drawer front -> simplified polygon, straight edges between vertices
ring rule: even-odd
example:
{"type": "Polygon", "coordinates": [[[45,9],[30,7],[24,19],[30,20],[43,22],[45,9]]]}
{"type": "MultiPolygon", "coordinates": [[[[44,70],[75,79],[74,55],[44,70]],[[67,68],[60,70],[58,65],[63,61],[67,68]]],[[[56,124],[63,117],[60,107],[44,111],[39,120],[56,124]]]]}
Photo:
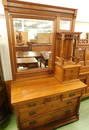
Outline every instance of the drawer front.
{"type": "Polygon", "coordinates": [[[81,75],[80,73],[79,78],[80,79],[87,79],[87,75],[85,74],[86,75],[81,75]]]}
{"type": "Polygon", "coordinates": [[[64,101],[65,102],[59,101],[55,101],[51,103],[39,106],[39,107],[31,109],[26,108],[24,109],[19,109],[20,117],[20,121],[22,122],[26,120],[34,118],[43,114],[47,112],[49,112],[55,110],[60,109],[67,106],[72,105],[75,107],[77,105],[78,101],[78,100],[76,97],[75,99],[64,101]]]}
{"type": "Polygon", "coordinates": [[[23,108],[26,109],[24,108],[28,109],[26,108],[31,109],[38,107],[43,104],[44,106],[44,104],[48,104],[54,101],[60,100],[60,94],[55,94],[57,95],[52,95],[45,97],[44,97],[37,99],[31,100],[26,102],[20,103],[18,104],[17,109],[21,109],[23,108]]]}
{"type": "Polygon", "coordinates": [[[89,93],[89,87],[87,87],[87,93],[89,93]]]}
{"type": "Polygon", "coordinates": [[[73,68],[71,69],[65,69],[64,72],[64,81],[68,80],[75,79],[78,77],[78,72],[79,74],[78,69],[79,68],[73,68]]]}
{"type": "Polygon", "coordinates": [[[65,119],[66,121],[66,118],[73,116],[76,114],[76,107],[72,106],[68,106],[70,107],[65,107],[65,108],[54,111],[51,112],[46,114],[45,112],[42,116],[36,118],[30,119],[32,120],[26,120],[28,121],[25,120],[22,124],[21,122],[21,127],[24,128],[33,128],[38,127],[42,125],[44,125],[51,122],[58,120],[62,121],[63,120],[65,119]]]}
{"type": "Polygon", "coordinates": [[[83,90],[74,90],[76,91],[72,91],[64,93],[61,95],[61,100],[63,101],[74,98],[81,96],[83,92],[83,90]]]}

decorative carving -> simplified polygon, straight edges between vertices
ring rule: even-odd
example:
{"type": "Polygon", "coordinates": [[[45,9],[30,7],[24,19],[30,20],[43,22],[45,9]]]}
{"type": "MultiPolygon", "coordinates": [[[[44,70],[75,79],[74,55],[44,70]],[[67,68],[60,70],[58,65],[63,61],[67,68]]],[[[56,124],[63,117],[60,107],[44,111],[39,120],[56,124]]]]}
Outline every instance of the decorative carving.
{"type": "Polygon", "coordinates": [[[65,39],[63,40],[71,40],[75,39],[76,40],[77,39],[78,41],[80,37],[80,33],[78,32],[79,33],[75,32],[59,32],[61,33],[57,33],[57,39],[59,40],[63,39],[61,40],[65,39]]]}

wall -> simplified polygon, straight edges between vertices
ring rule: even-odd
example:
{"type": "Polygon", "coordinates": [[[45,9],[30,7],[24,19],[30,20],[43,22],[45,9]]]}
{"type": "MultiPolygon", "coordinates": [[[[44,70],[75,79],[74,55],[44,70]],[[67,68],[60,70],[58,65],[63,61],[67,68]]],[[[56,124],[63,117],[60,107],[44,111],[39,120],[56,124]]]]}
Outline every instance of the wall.
{"type": "Polygon", "coordinates": [[[2,15],[0,15],[0,53],[1,57],[2,65],[4,76],[5,81],[13,79],[12,78],[11,68],[10,59],[9,50],[8,43],[7,32],[6,28],[6,24],[5,17],[2,15]]]}
{"type": "Polygon", "coordinates": [[[89,22],[76,21],[75,30],[75,31],[80,32],[89,32],[89,22]]]}

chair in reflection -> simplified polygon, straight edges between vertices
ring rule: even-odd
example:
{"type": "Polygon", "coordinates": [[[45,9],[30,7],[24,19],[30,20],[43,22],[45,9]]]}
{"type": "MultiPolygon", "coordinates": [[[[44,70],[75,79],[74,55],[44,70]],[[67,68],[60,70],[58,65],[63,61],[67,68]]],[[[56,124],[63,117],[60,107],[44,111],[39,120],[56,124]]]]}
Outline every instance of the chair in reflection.
{"type": "Polygon", "coordinates": [[[85,62],[86,49],[78,48],[76,48],[75,51],[75,57],[79,58],[79,62],[81,65],[85,65],[86,63],[85,64],[86,60],[85,62]]]}
{"type": "Polygon", "coordinates": [[[31,42],[27,42],[28,48],[29,46],[29,51],[32,51],[32,43],[31,42]]]}
{"type": "Polygon", "coordinates": [[[51,51],[43,51],[45,52],[41,52],[41,56],[40,63],[41,63],[40,65],[42,68],[42,64],[46,67],[44,68],[48,67],[48,63],[51,53],[51,51]]]}

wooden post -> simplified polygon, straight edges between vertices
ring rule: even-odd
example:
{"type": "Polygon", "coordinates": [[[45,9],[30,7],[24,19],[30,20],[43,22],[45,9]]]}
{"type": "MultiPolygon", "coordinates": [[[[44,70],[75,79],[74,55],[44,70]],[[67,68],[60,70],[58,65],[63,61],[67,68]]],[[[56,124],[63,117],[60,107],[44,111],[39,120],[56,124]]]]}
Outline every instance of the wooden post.
{"type": "Polygon", "coordinates": [[[61,40],[62,38],[61,43],[61,48],[60,53],[60,57],[63,58],[63,52],[64,44],[64,40],[65,34],[62,34],[61,40]]]}
{"type": "Polygon", "coordinates": [[[2,0],[3,5],[7,5],[7,0],[2,0]]]}

